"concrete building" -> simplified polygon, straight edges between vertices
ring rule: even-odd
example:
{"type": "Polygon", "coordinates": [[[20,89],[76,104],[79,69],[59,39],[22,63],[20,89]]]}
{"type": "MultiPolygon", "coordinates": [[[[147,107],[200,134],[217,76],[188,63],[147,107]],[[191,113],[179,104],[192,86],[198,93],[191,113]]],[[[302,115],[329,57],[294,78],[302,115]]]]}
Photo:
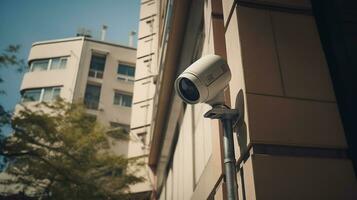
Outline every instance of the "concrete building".
{"type": "MultiPolygon", "coordinates": [[[[47,102],[55,100],[58,96],[69,102],[84,102],[88,109],[87,112],[93,115],[106,126],[118,127],[119,126],[129,131],[133,86],[133,81],[135,70],[135,59],[136,49],[102,41],[98,41],[87,37],[76,37],[64,39],[36,42],[32,45],[28,60],[29,64],[29,71],[24,75],[21,87],[22,100],[22,104],[28,105],[35,104],[39,102],[47,102]]],[[[117,153],[127,155],[128,149],[128,142],[120,142],[120,144],[113,146],[113,150],[117,153]]]]}
{"type": "Polygon", "coordinates": [[[141,5],[135,81],[134,86],[133,109],[131,133],[141,137],[144,143],[142,154],[147,160],[152,178],[153,192],[152,199],[173,200],[226,199],[222,152],[222,132],[218,121],[203,118],[203,114],[211,108],[207,104],[187,105],[181,101],[173,88],[174,79],[188,66],[203,55],[210,54],[217,54],[227,59],[233,76],[229,86],[225,91],[226,104],[241,111],[244,123],[235,133],[235,144],[238,187],[239,199],[255,200],[284,199],[357,199],[357,182],[355,173],[356,165],[356,126],[353,119],[356,85],[356,81],[352,74],[355,63],[355,38],[357,5],[352,1],[333,1],[287,0],[243,1],[225,0],[142,0],[141,5]]]}
{"type": "MultiPolygon", "coordinates": [[[[38,42],[33,44],[28,58],[29,66],[29,70],[24,76],[21,87],[22,103],[28,106],[42,102],[50,102],[60,97],[69,102],[83,102],[87,108],[88,114],[95,116],[97,120],[107,127],[122,127],[130,133],[131,108],[132,106],[136,53],[135,48],[97,40],[87,37],[76,37],[64,39],[38,42]]],[[[142,143],[141,138],[130,138],[133,140],[109,142],[114,153],[130,157],[138,156],[135,152],[142,152],[142,143]],[[131,146],[129,153],[129,142],[131,146]]],[[[151,189],[148,184],[142,183],[133,186],[130,190],[132,194],[132,199],[145,199],[150,193],[151,189]]],[[[146,172],[144,169],[142,174],[137,174],[146,177],[146,172]]]]}

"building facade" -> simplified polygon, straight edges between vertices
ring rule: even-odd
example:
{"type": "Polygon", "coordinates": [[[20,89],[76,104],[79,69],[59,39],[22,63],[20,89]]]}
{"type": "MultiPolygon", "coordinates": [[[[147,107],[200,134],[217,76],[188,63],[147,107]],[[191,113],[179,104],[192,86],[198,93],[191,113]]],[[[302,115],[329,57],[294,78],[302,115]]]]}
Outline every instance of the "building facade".
{"type": "MultiPolygon", "coordinates": [[[[136,50],[135,48],[97,40],[87,37],[78,37],[56,40],[37,42],[33,44],[28,58],[29,68],[23,79],[20,91],[22,95],[22,104],[30,107],[40,102],[49,102],[54,101],[58,96],[69,102],[75,102],[84,103],[87,109],[87,113],[96,117],[97,121],[107,127],[116,128],[121,127],[130,135],[131,106],[132,108],[136,55],[136,50]]],[[[143,149],[142,137],[135,136],[126,141],[110,141],[111,149],[115,154],[122,155],[131,158],[140,156],[143,149]]],[[[145,200],[151,195],[151,185],[145,182],[130,186],[131,199],[145,200]]],[[[147,170],[140,170],[137,175],[147,178],[147,170]]]]}
{"type": "Polygon", "coordinates": [[[172,200],[227,199],[224,182],[222,130],[218,121],[204,118],[203,114],[211,108],[205,104],[187,105],[180,99],[173,86],[176,77],[194,61],[207,54],[216,54],[226,59],[233,74],[228,88],[224,91],[226,105],[240,110],[243,121],[234,134],[239,199],[357,199],[356,160],[355,124],[353,126],[353,117],[356,83],[351,74],[354,61],[353,56],[355,40],[351,35],[355,34],[356,8],[354,1],[333,1],[328,4],[321,1],[297,0],[238,1],[230,0],[141,0],[141,6],[137,55],[137,72],[135,76],[131,133],[141,137],[144,144],[141,155],[147,159],[153,192],[152,199],[172,200]]]}
{"type": "MultiPolygon", "coordinates": [[[[103,125],[110,127],[121,127],[129,131],[133,88],[133,82],[135,70],[135,59],[136,49],[111,43],[96,40],[86,37],[77,37],[65,39],[37,42],[33,44],[28,58],[29,66],[29,70],[24,76],[21,87],[22,100],[22,104],[28,105],[35,104],[39,102],[50,102],[60,97],[69,102],[82,102],[86,105],[88,114],[95,116],[103,125]]],[[[127,155],[128,151],[128,142],[121,142],[117,145],[113,145],[113,149],[115,153],[127,155]]]]}

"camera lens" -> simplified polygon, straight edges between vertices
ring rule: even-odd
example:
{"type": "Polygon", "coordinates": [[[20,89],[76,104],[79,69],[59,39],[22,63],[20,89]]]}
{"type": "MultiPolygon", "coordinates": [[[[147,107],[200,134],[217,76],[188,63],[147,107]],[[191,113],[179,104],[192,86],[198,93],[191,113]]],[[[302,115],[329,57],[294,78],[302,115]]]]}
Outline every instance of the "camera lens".
{"type": "Polygon", "coordinates": [[[196,87],[192,81],[187,78],[182,78],[179,83],[179,89],[183,97],[190,101],[194,101],[193,102],[198,100],[200,96],[198,91],[196,87]]]}

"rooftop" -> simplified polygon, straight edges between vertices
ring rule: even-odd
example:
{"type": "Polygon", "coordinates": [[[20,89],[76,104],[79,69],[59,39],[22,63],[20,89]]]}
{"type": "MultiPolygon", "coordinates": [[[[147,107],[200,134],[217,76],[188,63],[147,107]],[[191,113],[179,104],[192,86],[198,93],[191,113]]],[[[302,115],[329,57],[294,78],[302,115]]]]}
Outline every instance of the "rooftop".
{"type": "Polygon", "coordinates": [[[92,42],[101,43],[103,44],[115,46],[129,49],[136,50],[136,48],[124,45],[119,44],[106,41],[98,40],[92,38],[81,36],[77,37],[74,37],[59,39],[50,40],[35,42],[32,44],[32,48],[34,46],[46,44],[57,43],[73,41],[80,40],[90,41],[92,42]]]}

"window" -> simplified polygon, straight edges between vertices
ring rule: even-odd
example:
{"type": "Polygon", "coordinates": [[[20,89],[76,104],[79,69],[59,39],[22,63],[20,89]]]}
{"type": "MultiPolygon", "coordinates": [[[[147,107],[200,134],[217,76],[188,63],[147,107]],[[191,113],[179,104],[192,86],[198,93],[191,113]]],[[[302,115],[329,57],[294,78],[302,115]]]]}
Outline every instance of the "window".
{"type": "Polygon", "coordinates": [[[43,94],[42,101],[47,102],[53,101],[53,100],[57,99],[60,95],[60,88],[58,87],[54,87],[52,88],[44,88],[43,94]]]}
{"type": "Polygon", "coordinates": [[[38,60],[35,60],[31,62],[29,71],[31,72],[38,71],[43,71],[61,69],[65,69],[66,67],[67,61],[67,57],[57,57],[59,58],[54,58],[38,60]]]}
{"type": "Polygon", "coordinates": [[[22,98],[22,102],[29,102],[36,101],[40,101],[40,100],[42,89],[30,89],[32,90],[27,90],[23,93],[22,98]]]}
{"type": "Polygon", "coordinates": [[[103,78],[103,74],[106,60],[106,56],[104,55],[92,55],[91,59],[89,72],[88,76],[96,78],[103,78]]]}
{"type": "Polygon", "coordinates": [[[118,74],[117,78],[118,80],[131,81],[131,82],[134,81],[135,72],[135,68],[132,66],[125,64],[120,63],[118,66],[117,73],[118,74]]]}
{"type": "Polygon", "coordinates": [[[120,123],[114,122],[110,122],[110,127],[114,129],[119,128],[121,128],[125,130],[125,132],[123,133],[128,134],[130,130],[130,127],[127,125],[122,124],[120,123]]]}
{"type": "Polygon", "coordinates": [[[146,137],[147,133],[145,132],[141,132],[143,133],[138,133],[137,135],[140,140],[141,141],[143,146],[141,147],[144,148],[145,148],[146,142],[146,137]]]}
{"type": "Polygon", "coordinates": [[[50,60],[36,60],[38,61],[33,61],[31,65],[31,70],[29,71],[46,71],[48,69],[49,61],[50,60]]]}
{"type": "Polygon", "coordinates": [[[117,92],[115,92],[114,99],[114,105],[124,106],[127,107],[131,107],[132,101],[132,96],[130,95],[125,94],[117,92]]]}
{"type": "Polygon", "coordinates": [[[49,88],[44,88],[32,89],[24,91],[24,92],[22,96],[22,102],[36,102],[34,101],[43,102],[50,102],[56,100],[60,95],[61,88],[59,87],[47,87],[49,88]]]}
{"type": "Polygon", "coordinates": [[[110,176],[117,177],[122,175],[124,171],[124,169],[117,167],[114,169],[112,169],[106,172],[105,175],[106,176],[110,176]]]}
{"type": "Polygon", "coordinates": [[[66,66],[67,62],[67,58],[56,58],[52,59],[50,70],[60,69],[64,69],[66,66]]]}
{"type": "Polygon", "coordinates": [[[101,86],[87,84],[84,101],[85,104],[88,109],[98,109],[100,97],[101,90],[101,86]]]}

